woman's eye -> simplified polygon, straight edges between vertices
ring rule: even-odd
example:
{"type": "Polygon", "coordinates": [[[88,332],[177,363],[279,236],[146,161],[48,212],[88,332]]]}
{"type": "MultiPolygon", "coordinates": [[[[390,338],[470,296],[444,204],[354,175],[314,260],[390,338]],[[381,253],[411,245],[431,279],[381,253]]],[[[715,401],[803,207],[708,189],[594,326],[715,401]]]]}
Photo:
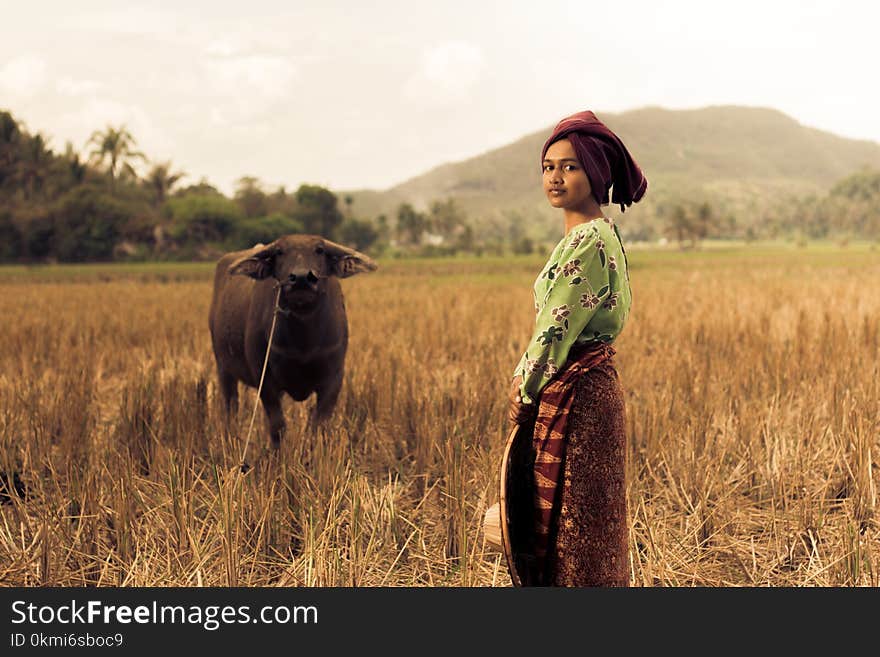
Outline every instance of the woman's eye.
{"type": "Polygon", "coordinates": [[[319,255],[320,255],[324,253],[324,248],[320,246],[318,246],[317,248],[316,246],[315,253],[319,255]]]}

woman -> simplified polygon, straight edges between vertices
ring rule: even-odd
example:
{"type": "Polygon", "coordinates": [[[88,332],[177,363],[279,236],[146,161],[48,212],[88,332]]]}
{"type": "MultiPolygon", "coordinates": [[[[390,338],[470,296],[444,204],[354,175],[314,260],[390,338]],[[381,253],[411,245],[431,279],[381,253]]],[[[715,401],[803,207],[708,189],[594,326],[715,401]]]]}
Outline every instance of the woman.
{"type": "Polygon", "coordinates": [[[643,197],[648,182],[620,139],[589,111],[570,116],[558,123],[542,151],[543,187],[550,205],[563,211],[565,232],[533,286],[537,318],[534,333],[514,373],[510,397],[510,419],[517,424],[534,423],[535,524],[533,564],[525,579],[535,585],[578,586],[629,586],[628,535],[625,493],[625,409],[622,389],[612,358],[616,350],[610,345],[622,331],[630,309],[631,294],[625,253],[615,224],[603,214],[601,206],[609,204],[609,189],[622,210],[643,197]]]}

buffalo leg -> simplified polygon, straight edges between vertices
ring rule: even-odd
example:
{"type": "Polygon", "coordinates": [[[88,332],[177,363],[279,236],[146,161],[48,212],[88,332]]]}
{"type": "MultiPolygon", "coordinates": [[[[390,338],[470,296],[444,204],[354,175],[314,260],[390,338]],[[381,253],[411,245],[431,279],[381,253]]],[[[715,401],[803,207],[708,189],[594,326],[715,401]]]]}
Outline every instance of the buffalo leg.
{"type": "Polygon", "coordinates": [[[220,370],[219,375],[220,390],[224,400],[227,421],[238,412],[238,383],[235,377],[221,371],[220,370]]]}
{"type": "Polygon", "coordinates": [[[329,418],[333,412],[338,400],[342,384],[342,378],[341,374],[329,382],[325,382],[318,386],[316,390],[316,396],[317,400],[314,409],[311,420],[313,425],[316,426],[329,418]]]}
{"type": "Polygon", "coordinates": [[[261,399],[267,418],[269,425],[270,435],[273,447],[279,447],[285,431],[285,423],[281,403],[281,399],[279,395],[272,391],[268,391],[264,388],[261,394],[261,399]]]}

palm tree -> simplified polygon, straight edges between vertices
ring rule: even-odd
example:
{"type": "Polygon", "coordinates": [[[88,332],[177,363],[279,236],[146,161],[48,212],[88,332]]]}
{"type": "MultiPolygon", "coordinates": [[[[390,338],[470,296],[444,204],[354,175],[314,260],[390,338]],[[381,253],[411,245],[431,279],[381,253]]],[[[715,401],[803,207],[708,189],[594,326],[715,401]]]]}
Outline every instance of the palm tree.
{"type": "Polygon", "coordinates": [[[118,129],[108,125],[104,131],[94,131],[86,145],[93,144],[95,147],[89,155],[90,159],[100,164],[109,159],[108,171],[111,177],[111,186],[115,190],[117,167],[123,173],[127,173],[136,177],[136,173],[129,160],[134,159],[140,159],[146,161],[144,154],[133,149],[136,143],[133,137],[122,124],[118,129]]]}
{"type": "Polygon", "coordinates": [[[267,215],[268,210],[267,195],[263,190],[259,181],[256,177],[250,176],[243,176],[237,182],[237,186],[234,197],[244,212],[247,218],[253,218],[267,215]]]}
{"type": "Polygon", "coordinates": [[[0,111],[0,184],[2,184],[6,179],[15,175],[15,169],[14,164],[17,158],[17,151],[21,137],[21,131],[18,123],[8,111],[0,111]]]}
{"type": "Polygon", "coordinates": [[[48,169],[52,161],[52,154],[45,139],[41,134],[37,134],[26,138],[19,163],[19,174],[25,199],[32,199],[37,191],[42,188],[48,169]]]}
{"type": "Polygon", "coordinates": [[[0,145],[10,145],[16,142],[20,136],[21,132],[18,123],[10,113],[6,111],[0,111],[0,145]]]}
{"type": "Polygon", "coordinates": [[[68,140],[63,160],[67,167],[67,171],[74,184],[81,184],[85,178],[87,171],[87,167],[85,163],[80,160],[79,154],[75,152],[72,144],[68,140]]]}
{"type": "Polygon", "coordinates": [[[171,164],[169,160],[168,162],[158,163],[154,165],[148,174],[145,181],[147,186],[151,188],[155,193],[156,206],[163,204],[168,193],[175,184],[182,178],[186,176],[186,173],[179,171],[171,174],[171,164]]]}

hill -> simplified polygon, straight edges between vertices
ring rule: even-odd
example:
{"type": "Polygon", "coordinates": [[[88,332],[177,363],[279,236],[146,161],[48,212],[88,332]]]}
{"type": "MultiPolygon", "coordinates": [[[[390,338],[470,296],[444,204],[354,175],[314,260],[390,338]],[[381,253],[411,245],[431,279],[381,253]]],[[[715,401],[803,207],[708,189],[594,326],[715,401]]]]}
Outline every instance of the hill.
{"type": "MultiPolygon", "coordinates": [[[[623,139],[649,178],[650,188],[644,201],[628,210],[624,229],[655,222],[664,202],[684,197],[711,201],[721,214],[732,215],[745,224],[788,198],[827,192],[836,181],[862,167],[880,168],[880,143],[849,139],[803,125],[778,110],[736,106],[715,106],[691,110],[670,110],[654,106],[615,114],[596,111],[598,116],[623,139]]],[[[518,217],[529,219],[537,236],[558,229],[540,189],[540,172],[537,157],[553,126],[547,126],[508,145],[459,162],[442,165],[386,190],[360,190],[341,193],[352,195],[356,212],[362,216],[394,215],[398,205],[405,201],[424,208],[433,200],[454,197],[478,226],[508,223],[518,217]]]]}

